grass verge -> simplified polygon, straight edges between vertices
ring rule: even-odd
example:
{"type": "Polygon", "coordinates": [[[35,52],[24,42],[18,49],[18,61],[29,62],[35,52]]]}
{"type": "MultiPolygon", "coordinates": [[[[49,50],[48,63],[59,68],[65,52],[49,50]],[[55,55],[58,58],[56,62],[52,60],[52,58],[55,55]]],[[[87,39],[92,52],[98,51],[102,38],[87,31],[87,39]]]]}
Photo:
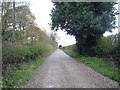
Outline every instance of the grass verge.
{"type": "Polygon", "coordinates": [[[96,71],[97,72],[103,75],[108,77],[109,78],[118,82],[120,86],[120,73],[119,75],[120,72],[120,68],[119,70],[116,64],[115,66],[115,63],[111,61],[103,59],[103,58],[92,57],[88,57],[82,56],[73,51],[65,49],[63,49],[65,53],[79,61],[90,67],[96,71]]]}
{"type": "Polygon", "coordinates": [[[46,58],[55,50],[52,50],[52,51],[48,53],[39,59],[34,61],[32,60],[33,61],[30,60],[26,63],[21,65],[20,67],[22,68],[20,69],[15,72],[10,75],[12,76],[5,78],[7,77],[2,77],[5,79],[3,83],[3,86],[1,87],[6,88],[19,88],[23,85],[27,83],[32,77],[33,76],[35,71],[39,68],[39,66],[43,64],[45,59],[46,58]]]}

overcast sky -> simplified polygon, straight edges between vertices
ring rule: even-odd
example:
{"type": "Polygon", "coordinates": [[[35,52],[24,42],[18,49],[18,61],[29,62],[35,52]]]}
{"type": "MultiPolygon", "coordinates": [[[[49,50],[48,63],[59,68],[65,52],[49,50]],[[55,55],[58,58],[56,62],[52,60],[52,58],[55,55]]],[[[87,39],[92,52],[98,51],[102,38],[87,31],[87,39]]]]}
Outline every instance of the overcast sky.
{"type": "MultiPolygon", "coordinates": [[[[39,0],[37,0],[35,3],[35,0],[29,0],[31,3],[30,8],[32,12],[35,16],[36,18],[35,22],[37,23],[40,28],[44,28],[47,32],[50,32],[51,31],[50,27],[48,23],[52,22],[51,21],[51,19],[49,15],[50,14],[53,7],[53,2],[52,4],[51,0],[41,0],[43,1],[39,0]]],[[[57,34],[60,38],[58,42],[59,45],[65,46],[73,44],[77,43],[76,42],[74,37],[66,34],[64,31],[59,30],[58,32],[57,30],[57,34]]]]}
{"type": "MultiPolygon", "coordinates": [[[[51,21],[51,19],[49,15],[50,14],[53,7],[53,5],[51,1],[52,0],[28,0],[26,1],[30,1],[31,5],[30,6],[31,12],[35,15],[36,19],[35,21],[40,28],[43,28],[48,32],[52,31],[50,29],[50,27],[48,23],[52,22],[51,21]]],[[[75,42],[76,42],[74,37],[69,35],[66,35],[66,33],[60,30],[57,32],[57,34],[60,38],[60,40],[58,42],[59,45],[67,46],[68,45],[75,44],[75,42]]],[[[107,32],[103,35],[105,36],[113,34],[112,33],[107,32]]],[[[116,29],[113,33],[114,34],[118,32],[117,31],[116,29]]]]}

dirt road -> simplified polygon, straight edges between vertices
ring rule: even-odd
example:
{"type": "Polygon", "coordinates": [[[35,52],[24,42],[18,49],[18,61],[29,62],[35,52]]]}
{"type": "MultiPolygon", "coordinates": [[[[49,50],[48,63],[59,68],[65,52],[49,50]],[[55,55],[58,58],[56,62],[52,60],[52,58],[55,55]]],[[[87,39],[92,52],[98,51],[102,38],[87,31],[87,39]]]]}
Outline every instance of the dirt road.
{"type": "Polygon", "coordinates": [[[90,68],[81,63],[78,62],[64,53],[62,50],[57,49],[54,53],[47,58],[45,62],[37,71],[32,79],[24,86],[22,87],[27,88],[117,88],[118,86],[117,82],[114,81],[107,78],[96,72],[90,68]]]}

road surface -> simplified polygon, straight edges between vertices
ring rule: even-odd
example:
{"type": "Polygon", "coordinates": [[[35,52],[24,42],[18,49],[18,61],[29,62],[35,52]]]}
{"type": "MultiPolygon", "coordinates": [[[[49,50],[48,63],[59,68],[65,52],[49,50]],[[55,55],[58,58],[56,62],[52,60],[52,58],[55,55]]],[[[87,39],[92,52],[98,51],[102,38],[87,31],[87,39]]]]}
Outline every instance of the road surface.
{"type": "Polygon", "coordinates": [[[84,64],[77,61],[72,58],[64,53],[62,50],[58,49],[55,52],[46,59],[44,64],[40,66],[40,67],[36,72],[32,79],[25,85],[22,87],[27,88],[117,88],[118,86],[117,82],[114,81],[107,78],[96,72],[92,69],[84,65],[84,64]]]}

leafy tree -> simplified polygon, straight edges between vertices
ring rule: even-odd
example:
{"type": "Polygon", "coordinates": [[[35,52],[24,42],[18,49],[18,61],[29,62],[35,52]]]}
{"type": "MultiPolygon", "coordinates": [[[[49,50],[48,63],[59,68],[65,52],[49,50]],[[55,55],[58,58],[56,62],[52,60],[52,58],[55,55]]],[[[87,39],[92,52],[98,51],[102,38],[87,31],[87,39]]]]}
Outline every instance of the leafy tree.
{"type": "Polygon", "coordinates": [[[51,32],[50,35],[51,39],[54,41],[58,41],[60,39],[55,32],[51,32]]]}
{"type": "Polygon", "coordinates": [[[34,26],[31,25],[31,27],[30,25],[28,29],[30,29],[24,33],[26,35],[24,36],[27,40],[28,37],[32,39],[32,41],[39,41],[37,40],[42,41],[44,41],[46,38],[46,33],[39,28],[40,27],[34,26]]]}
{"type": "Polygon", "coordinates": [[[35,21],[35,18],[33,14],[31,12],[29,8],[29,5],[25,4],[27,5],[20,5],[17,7],[16,8],[16,18],[17,24],[16,22],[17,26],[17,29],[20,30],[28,30],[30,25],[35,26],[34,19],[35,21]]]}
{"type": "Polygon", "coordinates": [[[6,39],[9,40],[12,33],[11,30],[12,32],[11,28],[8,27],[11,27],[12,25],[12,13],[11,15],[12,11],[12,5],[11,7],[12,3],[10,2],[2,2],[1,7],[2,11],[1,15],[2,19],[1,17],[2,25],[2,32],[4,42],[6,39]],[[7,29],[9,28],[9,30],[7,29]]]}
{"type": "Polygon", "coordinates": [[[26,33],[26,30],[27,32],[30,28],[30,27],[34,26],[33,27],[37,25],[34,22],[35,18],[33,14],[31,12],[29,8],[29,4],[25,2],[24,3],[8,2],[2,2],[2,6],[1,4],[2,10],[2,15],[1,13],[2,19],[2,29],[3,41],[12,41],[13,38],[17,39],[16,40],[24,38],[23,36],[25,36],[22,34],[26,33]],[[13,8],[14,6],[14,10],[13,8]],[[14,34],[16,35],[13,35],[14,34]]]}
{"type": "Polygon", "coordinates": [[[77,44],[77,47],[80,53],[87,54],[91,54],[92,50],[91,47],[95,46],[96,44],[97,39],[101,37],[105,31],[111,31],[112,28],[115,28],[115,9],[113,6],[117,3],[113,2],[81,2],[77,3],[77,2],[72,3],[68,2],[55,2],[54,5],[54,7],[51,12],[52,13],[51,16],[52,21],[51,26],[52,29],[57,31],[59,29],[65,30],[68,34],[73,35],[75,36],[77,44]]]}

